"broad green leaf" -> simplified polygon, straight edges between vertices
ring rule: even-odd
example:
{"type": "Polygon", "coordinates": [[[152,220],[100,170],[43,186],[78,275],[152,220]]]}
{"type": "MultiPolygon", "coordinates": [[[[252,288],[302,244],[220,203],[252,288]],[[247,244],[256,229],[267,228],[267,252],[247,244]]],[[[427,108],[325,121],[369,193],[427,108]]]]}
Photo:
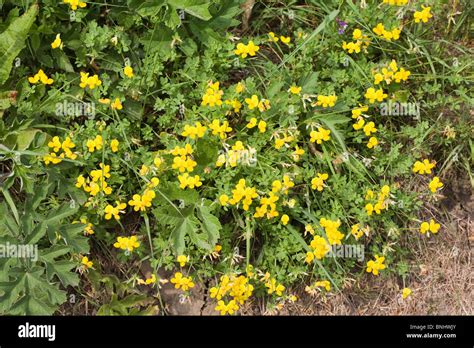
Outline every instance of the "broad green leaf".
{"type": "Polygon", "coordinates": [[[26,13],[14,20],[4,32],[0,34],[0,85],[4,85],[10,74],[14,60],[20,52],[25,46],[25,41],[28,35],[30,29],[35,20],[38,10],[38,4],[33,4],[27,11],[26,13]]]}

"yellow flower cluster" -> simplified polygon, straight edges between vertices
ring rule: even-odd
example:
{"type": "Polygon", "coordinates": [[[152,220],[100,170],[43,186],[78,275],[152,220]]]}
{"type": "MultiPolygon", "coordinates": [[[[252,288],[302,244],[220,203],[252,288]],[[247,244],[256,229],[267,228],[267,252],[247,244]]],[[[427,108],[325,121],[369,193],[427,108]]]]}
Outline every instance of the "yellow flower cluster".
{"type": "Polygon", "coordinates": [[[152,202],[155,197],[156,197],[156,193],[152,190],[148,189],[146,189],[142,195],[137,194],[133,195],[132,200],[129,200],[128,204],[133,207],[134,207],[134,211],[140,211],[145,212],[147,207],[148,208],[152,206],[152,202]]]}
{"type": "Polygon", "coordinates": [[[369,88],[368,88],[364,96],[365,96],[366,99],[369,100],[370,104],[374,104],[375,102],[376,101],[381,102],[388,97],[388,95],[384,93],[383,89],[381,88],[376,90],[375,88],[371,87],[369,88]]]}
{"type": "Polygon", "coordinates": [[[420,233],[423,234],[424,234],[429,231],[430,232],[434,234],[435,234],[439,231],[440,227],[440,224],[436,223],[435,220],[431,219],[429,222],[422,222],[420,226],[420,233]]]}
{"type": "Polygon", "coordinates": [[[314,143],[315,142],[318,144],[322,144],[323,141],[329,141],[330,139],[330,137],[331,131],[323,128],[318,126],[317,131],[311,131],[310,136],[310,142],[314,143]]]}
{"type": "Polygon", "coordinates": [[[279,135],[275,135],[275,147],[277,150],[283,147],[284,146],[289,146],[286,144],[294,140],[294,137],[285,133],[281,136],[279,135]]]}
{"type": "Polygon", "coordinates": [[[356,239],[357,240],[361,238],[364,234],[363,230],[361,228],[360,230],[359,224],[355,224],[351,226],[351,233],[356,239]]]}
{"type": "Polygon", "coordinates": [[[287,195],[289,189],[295,186],[294,181],[293,183],[288,175],[284,175],[283,177],[283,181],[277,180],[273,181],[272,186],[272,192],[275,193],[282,192],[287,195]]]}
{"type": "Polygon", "coordinates": [[[132,78],[134,76],[134,72],[132,67],[130,66],[125,66],[123,70],[124,75],[128,77],[128,78],[132,78]]]}
{"type": "Polygon", "coordinates": [[[114,243],[114,247],[118,249],[125,250],[129,252],[134,252],[132,251],[140,246],[140,243],[136,236],[132,236],[130,237],[117,237],[117,242],[114,243]]]}
{"type": "Polygon", "coordinates": [[[188,256],[184,255],[178,255],[177,257],[177,261],[180,265],[180,267],[184,267],[189,260],[188,256]]]}
{"type": "Polygon", "coordinates": [[[63,0],[63,3],[69,4],[70,8],[74,11],[77,10],[78,6],[80,8],[85,8],[87,5],[88,4],[84,2],[79,0],[63,0]]]}
{"type": "Polygon", "coordinates": [[[152,274],[151,277],[147,278],[144,280],[140,278],[137,281],[138,284],[141,285],[148,285],[155,284],[156,282],[156,275],[154,274],[152,274]]]}
{"type": "Polygon", "coordinates": [[[388,41],[395,40],[393,41],[399,40],[402,29],[398,28],[393,28],[390,30],[386,30],[383,24],[382,23],[378,23],[378,24],[374,29],[373,27],[373,32],[380,37],[382,37],[386,40],[388,41]]]}
{"type": "MultiPolygon", "coordinates": [[[[313,239],[310,244],[310,249],[311,247],[312,251],[308,251],[305,259],[306,263],[311,264],[315,258],[319,260],[321,260],[330,250],[330,246],[328,242],[323,237],[319,236],[314,236],[313,239]]],[[[314,229],[313,232],[314,234],[314,229]]]]}
{"type": "Polygon", "coordinates": [[[173,278],[171,278],[171,281],[172,285],[173,283],[176,289],[180,289],[184,291],[186,291],[194,287],[195,285],[193,282],[191,277],[184,277],[182,273],[180,272],[176,272],[173,278]]]}
{"type": "Polygon", "coordinates": [[[370,260],[367,262],[367,266],[366,270],[368,273],[372,273],[377,276],[379,273],[379,271],[384,270],[386,267],[385,263],[384,265],[385,257],[380,257],[377,255],[375,255],[375,260],[370,260]]]}
{"type": "Polygon", "coordinates": [[[311,182],[311,186],[313,190],[317,190],[321,192],[323,189],[325,185],[325,182],[329,177],[327,173],[320,174],[322,173],[317,173],[317,176],[312,179],[311,182]]]}
{"type": "Polygon", "coordinates": [[[340,245],[341,241],[344,236],[338,229],[340,227],[341,223],[340,219],[333,221],[328,219],[322,218],[320,220],[320,224],[324,229],[330,245],[340,245]]]}
{"type": "Polygon", "coordinates": [[[223,93],[223,92],[220,88],[220,83],[218,82],[213,83],[211,80],[208,85],[208,87],[205,94],[203,95],[201,105],[213,107],[222,105],[222,100],[221,100],[223,93]]]}
{"type": "Polygon", "coordinates": [[[102,81],[99,79],[98,75],[89,76],[89,73],[80,72],[81,79],[80,86],[80,87],[84,89],[88,87],[91,89],[93,89],[101,85],[102,81]]]}
{"type": "Polygon", "coordinates": [[[73,160],[77,159],[77,154],[73,153],[71,149],[75,147],[75,145],[70,138],[71,137],[66,137],[62,143],[58,136],[54,136],[50,142],[48,142],[48,147],[52,149],[53,152],[43,157],[43,160],[47,166],[49,163],[56,164],[60,163],[66,157],[73,160]],[[60,154],[58,154],[60,150],[64,151],[60,154]]]}
{"type": "Polygon", "coordinates": [[[187,144],[183,147],[176,146],[171,152],[172,155],[175,156],[173,160],[172,169],[176,169],[182,173],[186,171],[188,172],[192,172],[197,164],[192,158],[191,155],[194,152],[190,144],[187,144]]]}
{"type": "Polygon", "coordinates": [[[377,128],[375,127],[375,123],[371,121],[366,124],[364,117],[359,115],[361,114],[359,112],[366,111],[369,109],[367,108],[361,108],[363,109],[359,109],[353,110],[353,115],[352,117],[356,116],[358,117],[356,121],[353,125],[354,130],[358,130],[362,129],[364,133],[367,137],[370,137],[367,146],[370,150],[378,145],[378,139],[375,137],[370,135],[377,132],[377,128]]]}
{"type": "Polygon", "coordinates": [[[29,77],[28,80],[31,84],[36,84],[39,82],[40,82],[45,85],[50,85],[55,81],[46,75],[42,69],[39,69],[38,73],[33,76],[34,77],[29,77]]]}
{"type": "Polygon", "coordinates": [[[238,304],[243,305],[252,294],[255,287],[249,283],[249,278],[242,275],[238,276],[234,275],[229,276],[224,274],[220,279],[220,282],[214,287],[210,288],[210,297],[218,300],[218,304],[215,308],[216,311],[220,311],[221,315],[232,314],[240,308],[238,304]],[[233,298],[226,304],[222,299],[227,295],[233,298]]]}
{"type": "Polygon", "coordinates": [[[245,98],[245,102],[250,110],[252,110],[256,108],[258,108],[260,112],[263,112],[270,109],[271,108],[269,99],[259,99],[258,95],[253,95],[249,98],[245,98]]]}
{"type": "Polygon", "coordinates": [[[421,163],[421,161],[417,161],[414,163],[413,170],[414,173],[418,173],[422,175],[425,174],[430,174],[432,173],[431,169],[435,168],[436,162],[432,161],[431,163],[428,159],[424,159],[421,163]]]}
{"type": "Polygon", "coordinates": [[[414,14],[414,19],[416,23],[419,23],[420,21],[424,23],[427,23],[429,19],[433,17],[433,16],[431,13],[431,7],[427,7],[423,5],[422,6],[422,10],[420,11],[416,11],[414,14]]]}
{"type": "Polygon", "coordinates": [[[236,48],[234,51],[234,53],[242,58],[247,58],[245,57],[250,56],[252,57],[256,55],[256,52],[258,52],[260,48],[257,44],[256,46],[253,41],[248,41],[250,42],[246,45],[242,43],[238,43],[236,48]]]}
{"type": "MultiPolygon", "coordinates": [[[[388,204],[386,200],[389,196],[390,192],[390,186],[386,185],[384,185],[378,194],[378,198],[375,204],[369,203],[365,204],[365,209],[367,213],[368,216],[370,216],[375,212],[376,214],[380,214],[382,210],[387,209],[388,209],[388,204]]],[[[371,190],[369,189],[366,194],[365,199],[367,201],[373,201],[375,197],[375,193],[371,190]]]]}
{"type": "Polygon", "coordinates": [[[82,188],[92,196],[96,196],[101,191],[108,195],[112,194],[112,188],[107,184],[106,179],[111,177],[110,170],[110,165],[105,165],[102,163],[99,164],[100,169],[90,171],[89,178],[85,179],[83,175],[78,175],[75,186],[78,188],[82,188]]]}
{"type": "Polygon", "coordinates": [[[267,287],[267,293],[270,295],[274,293],[278,296],[282,296],[284,291],[285,291],[285,287],[280,283],[277,282],[275,278],[270,278],[265,284],[266,289],[267,287]]]}
{"type": "Polygon", "coordinates": [[[83,217],[80,218],[80,223],[84,224],[85,226],[84,231],[85,235],[90,235],[94,234],[93,225],[92,223],[88,222],[87,218],[83,217]]]}
{"type": "Polygon", "coordinates": [[[435,176],[430,182],[429,184],[429,188],[432,193],[435,193],[436,191],[444,186],[444,184],[440,181],[439,177],[435,176]]]}
{"type": "Polygon", "coordinates": [[[106,220],[110,220],[113,216],[116,221],[120,220],[120,218],[119,214],[121,213],[125,213],[124,210],[127,206],[127,205],[128,204],[124,203],[117,202],[115,207],[111,205],[110,204],[105,207],[104,211],[106,220]]]}
{"type": "Polygon", "coordinates": [[[349,42],[343,41],[342,49],[347,50],[349,54],[356,53],[360,53],[362,47],[364,48],[364,52],[367,53],[367,49],[370,43],[370,40],[367,35],[364,35],[362,31],[359,29],[355,29],[353,32],[353,38],[354,42],[349,42]]]}
{"type": "Polygon", "coordinates": [[[331,95],[327,96],[323,95],[318,95],[316,105],[318,106],[322,106],[323,108],[334,107],[337,100],[338,99],[336,95],[331,95]]]}
{"type": "Polygon", "coordinates": [[[93,267],[93,262],[89,260],[87,256],[84,256],[83,258],[82,256],[81,263],[84,269],[88,269],[93,267]]]}
{"type": "Polygon", "coordinates": [[[279,199],[278,195],[277,197],[273,192],[270,192],[268,196],[269,197],[264,197],[260,199],[260,206],[256,208],[256,211],[253,216],[256,218],[261,218],[266,216],[267,219],[270,219],[279,215],[278,211],[276,209],[276,203],[279,199]]]}
{"type": "Polygon", "coordinates": [[[256,125],[258,128],[260,133],[264,133],[266,130],[267,123],[263,120],[260,120],[257,126],[257,118],[251,118],[249,122],[246,126],[249,129],[251,129],[255,127],[256,125]]]}
{"type": "Polygon", "coordinates": [[[381,71],[373,71],[374,80],[374,84],[377,85],[384,81],[389,85],[393,81],[399,83],[402,81],[407,81],[409,76],[411,75],[411,72],[403,68],[399,68],[397,63],[394,59],[387,66],[383,67],[381,71]]]}
{"type": "Polygon", "coordinates": [[[402,6],[406,5],[408,2],[408,0],[383,0],[383,3],[391,5],[402,6]]]}
{"type": "Polygon", "coordinates": [[[231,132],[233,130],[232,129],[229,125],[227,120],[222,122],[222,124],[221,125],[220,120],[216,119],[214,119],[210,125],[209,123],[209,127],[212,131],[213,136],[214,135],[218,135],[221,139],[225,139],[227,137],[227,133],[231,132]]]}
{"type": "Polygon", "coordinates": [[[178,176],[179,184],[180,182],[180,188],[185,190],[188,186],[191,190],[192,189],[202,186],[202,182],[200,181],[200,177],[199,175],[191,176],[187,173],[178,176]]]}
{"type": "Polygon", "coordinates": [[[247,211],[252,203],[253,203],[253,199],[258,197],[256,190],[256,188],[252,187],[247,187],[245,179],[240,179],[235,188],[232,192],[232,198],[229,199],[228,195],[223,195],[219,198],[222,205],[226,205],[227,203],[232,205],[236,205],[242,202],[242,206],[245,211],[247,211]]]}
{"type": "Polygon", "coordinates": [[[92,153],[97,150],[101,150],[103,145],[103,139],[101,135],[97,135],[94,139],[91,139],[87,140],[86,145],[88,147],[88,151],[91,153],[92,153]]]}
{"type": "Polygon", "coordinates": [[[184,130],[181,134],[182,136],[192,138],[190,139],[202,138],[205,134],[207,128],[200,123],[201,122],[196,122],[194,126],[189,125],[185,125],[184,130]]]}
{"type": "Polygon", "coordinates": [[[287,45],[291,42],[291,38],[290,37],[280,36],[280,39],[274,32],[270,32],[268,33],[269,37],[269,41],[273,42],[277,42],[281,40],[281,42],[287,45]]]}

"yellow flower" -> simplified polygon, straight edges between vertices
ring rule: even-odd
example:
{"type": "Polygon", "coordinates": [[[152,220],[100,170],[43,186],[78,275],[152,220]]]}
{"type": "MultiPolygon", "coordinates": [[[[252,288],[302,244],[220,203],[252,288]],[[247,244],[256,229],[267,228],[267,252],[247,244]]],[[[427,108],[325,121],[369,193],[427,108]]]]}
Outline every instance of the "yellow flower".
{"type": "Polygon", "coordinates": [[[312,251],[313,256],[311,256],[308,253],[307,256],[306,262],[311,263],[311,262],[314,257],[319,260],[323,258],[330,250],[330,246],[328,242],[323,237],[319,236],[314,236],[313,239],[310,244],[310,248],[314,251],[312,251]],[[309,257],[310,260],[308,260],[308,255],[309,257]]]}
{"type": "Polygon", "coordinates": [[[267,281],[265,285],[268,289],[267,288],[267,293],[271,295],[271,294],[275,293],[278,296],[282,296],[283,292],[285,289],[285,287],[281,284],[277,283],[277,282],[275,278],[271,278],[271,279],[267,281]]]}
{"type": "Polygon", "coordinates": [[[60,36],[60,34],[57,34],[55,39],[51,44],[52,49],[55,49],[59,47],[62,48],[63,46],[60,36]]]}
{"type": "Polygon", "coordinates": [[[367,266],[366,270],[368,273],[372,273],[377,276],[380,273],[378,272],[386,268],[386,265],[384,265],[385,257],[380,257],[377,255],[375,255],[375,260],[371,260],[367,262],[367,266]]]}
{"type": "Polygon", "coordinates": [[[149,190],[147,189],[142,196],[138,194],[133,195],[132,200],[129,200],[128,204],[133,207],[134,207],[134,211],[146,211],[146,208],[148,208],[152,206],[152,201],[156,196],[155,192],[153,190],[149,190]]]}
{"type": "Polygon", "coordinates": [[[184,291],[186,291],[194,287],[195,285],[192,281],[192,277],[184,277],[182,273],[180,272],[176,272],[173,278],[170,280],[172,284],[175,284],[175,288],[180,290],[180,288],[184,291]]]}
{"type": "Polygon", "coordinates": [[[281,223],[285,226],[288,224],[289,220],[289,216],[287,214],[283,214],[285,215],[282,215],[281,219],[281,223]]]}
{"type": "Polygon", "coordinates": [[[128,77],[128,78],[132,78],[134,75],[133,68],[130,66],[125,66],[123,70],[124,75],[128,77]]]}
{"type": "Polygon", "coordinates": [[[259,46],[255,45],[253,41],[248,41],[250,42],[246,45],[242,43],[239,43],[234,51],[235,54],[241,56],[241,58],[245,58],[248,56],[254,56],[257,54],[255,53],[259,51],[259,46]]]}
{"type": "Polygon", "coordinates": [[[63,0],[63,3],[69,4],[71,8],[71,10],[76,11],[78,7],[80,8],[84,8],[88,5],[84,2],[79,0],[63,0]]]}
{"type": "Polygon", "coordinates": [[[98,135],[94,138],[96,139],[91,139],[86,142],[86,146],[88,147],[88,151],[92,153],[93,152],[96,150],[102,150],[103,140],[101,135],[98,135]]]}
{"type": "Polygon", "coordinates": [[[376,137],[371,137],[369,140],[369,141],[367,145],[368,148],[371,149],[378,145],[378,141],[376,137]]]}
{"type": "Polygon", "coordinates": [[[321,106],[324,108],[331,107],[335,106],[335,104],[338,98],[334,95],[326,96],[322,95],[318,95],[316,105],[321,106]]]}
{"type": "Polygon", "coordinates": [[[132,236],[130,237],[117,237],[117,241],[118,242],[114,243],[114,247],[122,250],[126,250],[129,252],[134,252],[132,251],[140,246],[140,244],[138,241],[136,236],[132,236]]]}
{"type": "Polygon", "coordinates": [[[445,185],[440,181],[439,177],[435,177],[430,181],[429,185],[429,188],[431,192],[435,193],[438,189],[443,187],[445,185]]]}
{"type": "Polygon", "coordinates": [[[375,103],[375,101],[381,102],[386,98],[389,96],[383,92],[383,89],[380,89],[376,90],[373,88],[369,88],[366,92],[365,97],[370,103],[371,104],[375,103]]]}
{"type": "Polygon", "coordinates": [[[203,126],[201,122],[197,122],[196,121],[195,126],[187,125],[184,126],[184,130],[181,134],[182,136],[192,138],[190,139],[202,138],[207,130],[207,127],[203,126]]]}
{"type": "Polygon", "coordinates": [[[229,197],[225,194],[224,194],[219,197],[219,201],[222,206],[226,206],[229,201],[229,197]]]}
{"type": "Polygon", "coordinates": [[[376,127],[374,122],[368,122],[363,128],[363,130],[366,136],[370,136],[372,133],[376,133],[377,131],[376,127]]]}
{"type": "Polygon", "coordinates": [[[112,215],[116,221],[120,220],[120,216],[119,215],[120,213],[124,213],[123,209],[125,209],[127,205],[126,203],[122,203],[118,202],[114,208],[111,204],[110,206],[110,204],[105,207],[104,211],[106,220],[110,220],[112,217],[112,215]]]}
{"type": "Polygon", "coordinates": [[[118,151],[119,147],[119,141],[117,139],[113,139],[112,141],[111,139],[110,148],[111,146],[111,151],[115,153],[116,152],[118,151]]]}
{"type": "Polygon", "coordinates": [[[319,127],[318,126],[317,131],[311,131],[310,136],[310,142],[320,144],[324,141],[329,141],[330,139],[330,135],[331,131],[329,130],[327,130],[321,127],[319,127]]]}
{"type": "Polygon", "coordinates": [[[183,255],[179,255],[177,258],[177,261],[180,265],[180,267],[184,267],[185,265],[189,260],[187,256],[183,255]]]}
{"type": "Polygon", "coordinates": [[[351,226],[351,233],[356,239],[356,240],[360,239],[363,235],[364,234],[362,230],[360,230],[359,225],[360,224],[356,224],[351,226]]]}
{"type": "Polygon", "coordinates": [[[281,42],[287,45],[289,45],[290,41],[291,43],[291,39],[290,37],[280,36],[280,38],[281,42]]]}
{"type": "Polygon", "coordinates": [[[328,178],[329,177],[327,173],[322,173],[324,174],[318,173],[317,172],[317,176],[311,180],[311,186],[313,190],[317,190],[321,192],[323,189],[325,185],[325,182],[328,178]]]}
{"type": "Polygon", "coordinates": [[[315,282],[314,287],[321,287],[325,288],[326,291],[330,291],[331,287],[330,282],[326,280],[322,281],[319,281],[315,282]]]}
{"type": "Polygon", "coordinates": [[[299,95],[301,93],[302,87],[299,87],[295,85],[292,85],[288,91],[289,92],[292,94],[299,95]]]}
{"type": "Polygon", "coordinates": [[[406,286],[402,291],[402,298],[405,299],[411,295],[412,291],[410,288],[406,288],[406,286]]]}
{"type": "Polygon", "coordinates": [[[427,23],[429,19],[433,17],[433,16],[430,11],[431,11],[431,7],[426,7],[422,5],[422,11],[416,11],[414,14],[414,18],[416,23],[419,23],[420,21],[424,23],[427,23]]]}
{"type": "Polygon", "coordinates": [[[358,130],[362,129],[365,124],[365,120],[362,118],[360,118],[353,126],[354,130],[358,130]]]}
{"type": "Polygon", "coordinates": [[[206,93],[202,96],[202,100],[201,105],[205,106],[209,105],[210,107],[221,106],[223,101],[221,99],[224,91],[220,90],[220,83],[218,82],[213,83],[212,81],[209,81],[208,86],[207,90],[206,88],[206,93]]]}
{"type": "Polygon", "coordinates": [[[257,95],[252,95],[252,97],[250,98],[246,98],[245,101],[247,104],[249,109],[252,110],[257,107],[258,107],[259,103],[259,99],[257,95]]]}
{"type": "Polygon", "coordinates": [[[368,106],[364,106],[360,105],[361,106],[357,108],[352,110],[352,118],[357,119],[364,113],[368,111],[369,110],[368,106]]]}
{"type": "Polygon", "coordinates": [[[116,98],[114,102],[111,105],[112,109],[121,110],[122,110],[123,107],[121,102],[119,98],[116,98]]]}
{"type": "Polygon", "coordinates": [[[425,174],[431,174],[431,168],[432,170],[435,166],[435,162],[431,162],[427,159],[424,159],[423,162],[419,161],[417,161],[414,163],[413,170],[414,173],[425,174]]]}
{"type": "Polygon", "coordinates": [[[429,231],[430,232],[434,234],[435,234],[439,231],[440,227],[440,224],[436,223],[435,220],[432,219],[428,222],[422,222],[420,226],[420,233],[424,234],[429,231]]]}
{"type": "Polygon", "coordinates": [[[90,268],[93,266],[93,262],[89,260],[87,256],[83,256],[85,257],[82,257],[81,263],[85,269],[89,269],[90,268]]]}
{"type": "Polygon", "coordinates": [[[33,76],[34,77],[29,77],[28,80],[31,84],[35,84],[39,82],[40,82],[45,85],[50,85],[55,81],[46,75],[42,69],[39,69],[38,73],[33,76]]]}
{"type": "Polygon", "coordinates": [[[219,300],[217,305],[215,308],[215,310],[220,312],[221,316],[222,315],[230,314],[231,315],[235,313],[239,308],[239,306],[237,305],[235,300],[230,300],[228,304],[224,304],[226,303],[222,300],[219,300]]]}
{"type": "Polygon", "coordinates": [[[273,33],[275,32],[269,32],[268,34],[270,38],[269,37],[269,41],[278,42],[279,40],[279,38],[273,33]]]}
{"type": "Polygon", "coordinates": [[[266,130],[267,123],[265,121],[261,120],[260,120],[258,124],[258,128],[260,133],[264,133],[266,130]]]}
{"type": "Polygon", "coordinates": [[[236,93],[240,94],[241,93],[245,90],[245,87],[243,83],[241,82],[237,83],[237,84],[235,88],[236,93]]]}
{"type": "Polygon", "coordinates": [[[193,176],[195,177],[189,176],[188,172],[178,176],[178,179],[180,183],[180,189],[184,189],[188,187],[192,189],[202,186],[202,182],[200,180],[200,176],[198,175],[193,176]]]}
{"type": "Polygon", "coordinates": [[[98,75],[89,76],[89,73],[80,72],[81,78],[80,87],[84,89],[87,87],[90,87],[88,88],[93,89],[101,85],[102,83],[103,82],[99,79],[98,75]]]}

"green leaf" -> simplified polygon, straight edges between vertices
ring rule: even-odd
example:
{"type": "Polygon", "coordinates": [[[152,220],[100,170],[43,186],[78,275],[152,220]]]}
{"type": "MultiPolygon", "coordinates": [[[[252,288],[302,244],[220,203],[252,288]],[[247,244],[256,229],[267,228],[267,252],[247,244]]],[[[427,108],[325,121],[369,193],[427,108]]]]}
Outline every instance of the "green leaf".
{"type": "Polygon", "coordinates": [[[191,215],[186,217],[182,219],[178,225],[172,233],[173,246],[177,254],[180,255],[184,253],[185,245],[185,236],[189,234],[194,233],[197,229],[198,225],[198,221],[195,217],[191,215]]]}
{"type": "Polygon", "coordinates": [[[0,55],[1,59],[0,68],[0,85],[4,85],[10,74],[14,60],[20,52],[25,46],[25,41],[28,35],[30,29],[35,20],[38,10],[38,4],[33,4],[27,11],[27,12],[13,21],[9,26],[0,36],[0,55]]]}
{"type": "Polygon", "coordinates": [[[218,218],[212,214],[210,208],[206,206],[198,206],[198,215],[202,223],[201,225],[203,230],[207,235],[209,244],[214,247],[218,240],[220,236],[220,230],[223,228],[218,218]]]}

